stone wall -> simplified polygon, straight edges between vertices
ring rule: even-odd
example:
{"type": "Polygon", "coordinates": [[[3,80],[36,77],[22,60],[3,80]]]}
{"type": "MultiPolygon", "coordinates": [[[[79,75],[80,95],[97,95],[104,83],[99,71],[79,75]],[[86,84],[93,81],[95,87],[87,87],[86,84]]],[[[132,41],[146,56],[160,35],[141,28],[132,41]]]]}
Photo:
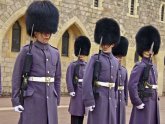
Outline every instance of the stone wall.
{"type": "MultiPolygon", "coordinates": [[[[67,92],[65,82],[65,77],[66,69],[69,63],[74,59],[76,59],[73,53],[73,45],[75,37],[81,35],[85,35],[89,37],[92,41],[92,45],[91,54],[96,53],[98,48],[93,41],[93,36],[94,32],[95,24],[97,20],[103,17],[108,17],[116,19],[119,23],[121,28],[121,33],[128,38],[130,43],[129,48],[128,55],[125,59],[124,63],[127,67],[129,74],[134,64],[135,41],[135,37],[136,33],[139,29],[142,26],[151,24],[158,28],[160,32],[162,40],[161,48],[160,52],[156,58],[156,63],[158,67],[159,71],[159,94],[161,95],[163,91],[163,84],[165,75],[163,61],[165,54],[165,22],[160,22],[160,10],[163,0],[135,0],[135,7],[136,15],[129,15],[130,5],[130,0],[103,0],[99,1],[103,4],[97,8],[93,6],[93,0],[52,0],[59,10],[60,14],[60,21],[58,31],[55,35],[53,35],[51,40],[51,44],[59,48],[59,51],[61,51],[61,38],[63,34],[66,30],[70,31],[71,38],[70,39],[71,44],[69,47],[70,50],[69,57],[61,57],[62,65],[62,92],[67,92]]],[[[3,92],[10,93],[11,91],[11,79],[13,67],[15,59],[18,54],[11,52],[11,42],[12,32],[11,28],[17,19],[21,24],[23,31],[22,30],[21,46],[25,45],[28,40],[25,29],[24,19],[24,15],[27,7],[33,0],[0,0],[0,54],[1,58],[0,61],[1,63],[3,92]]]]}

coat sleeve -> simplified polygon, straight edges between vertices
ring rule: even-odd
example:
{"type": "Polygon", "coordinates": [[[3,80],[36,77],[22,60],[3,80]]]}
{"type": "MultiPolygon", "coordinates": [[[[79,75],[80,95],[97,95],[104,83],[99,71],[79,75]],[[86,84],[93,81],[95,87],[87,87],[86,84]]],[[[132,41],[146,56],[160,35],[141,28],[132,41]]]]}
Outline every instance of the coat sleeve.
{"type": "Polygon", "coordinates": [[[126,105],[128,105],[128,74],[126,70],[126,75],[124,83],[124,92],[126,105]]]}
{"type": "Polygon", "coordinates": [[[57,97],[57,103],[59,106],[60,102],[60,94],[61,90],[60,92],[61,86],[60,88],[61,82],[61,63],[59,53],[58,55],[58,61],[56,65],[56,69],[55,78],[55,85],[54,83],[55,89],[56,91],[58,96],[57,97]]]}
{"type": "Polygon", "coordinates": [[[138,85],[141,75],[143,71],[143,67],[139,65],[138,65],[134,67],[131,73],[128,86],[129,93],[131,101],[133,105],[137,106],[141,104],[142,104],[142,102],[140,98],[139,99],[138,90],[138,85]]]}
{"type": "Polygon", "coordinates": [[[19,96],[21,84],[22,78],[22,74],[24,63],[25,58],[27,51],[26,52],[25,48],[23,48],[17,57],[16,60],[14,67],[13,73],[12,76],[12,99],[11,99],[13,107],[16,106],[20,105],[19,96]]]}
{"type": "Polygon", "coordinates": [[[93,76],[94,65],[95,61],[94,57],[93,55],[87,64],[84,75],[83,80],[83,99],[85,106],[86,107],[90,106],[95,105],[95,102],[93,92],[92,86],[93,76]]]}
{"type": "Polygon", "coordinates": [[[74,64],[72,63],[68,66],[66,74],[66,80],[67,88],[69,93],[72,92],[74,92],[73,82],[74,70],[74,64]]]}

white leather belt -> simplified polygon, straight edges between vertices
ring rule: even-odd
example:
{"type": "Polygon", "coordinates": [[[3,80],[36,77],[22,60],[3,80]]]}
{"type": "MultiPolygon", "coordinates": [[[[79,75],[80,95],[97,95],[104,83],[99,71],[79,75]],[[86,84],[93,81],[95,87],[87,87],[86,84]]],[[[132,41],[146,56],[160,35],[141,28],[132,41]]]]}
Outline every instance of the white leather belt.
{"type": "MultiPolygon", "coordinates": [[[[152,89],[158,89],[158,85],[151,85],[152,87],[152,89]]],[[[150,88],[147,86],[145,86],[145,88],[150,88]]]]}
{"type": "Polygon", "coordinates": [[[110,89],[114,87],[115,87],[115,83],[111,83],[107,82],[96,81],[96,85],[110,88],[110,89]]]}
{"type": "Polygon", "coordinates": [[[78,79],[78,82],[83,82],[83,79],[78,79]]]}
{"type": "Polygon", "coordinates": [[[118,86],[118,90],[124,90],[124,86],[118,86]]]}
{"type": "Polygon", "coordinates": [[[32,77],[32,76],[27,79],[30,81],[39,82],[43,82],[47,83],[54,82],[54,77],[32,77]]]}

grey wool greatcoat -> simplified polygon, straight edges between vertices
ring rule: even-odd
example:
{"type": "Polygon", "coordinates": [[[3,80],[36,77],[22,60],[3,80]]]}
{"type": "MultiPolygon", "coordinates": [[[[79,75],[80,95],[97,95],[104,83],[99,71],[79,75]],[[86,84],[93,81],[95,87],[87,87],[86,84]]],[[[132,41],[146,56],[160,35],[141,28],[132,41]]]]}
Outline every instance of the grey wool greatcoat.
{"type": "MultiPolygon", "coordinates": [[[[148,82],[153,85],[156,85],[157,83],[158,75],[156,67],[154,64],[150,63],[148,59],[146,58],[142,58],[142,61],[137,63],[133,69],[131,73],[128,86],[129,90],[129,94],[130,94],[131,101],[133,105],[132,111],[129,124],[160,124],[159,112],[158,97],[157,91],[155,88],[152,97],[144,98],[143,101],[139,98],[138,93],[138,87],[137,87],[142,74],[143,70],[146,65],[146,63],[148,63],[152,65],[152,67],[150,71],[149,76],[148,82]],[[140,110],[135,107],[143,103],[145,104],[144,109],[140,110]]],[[[144,90],[148,91],[151,90],[147,88],[144,90]]]]}
{"type": "Polygon", "coordinates": [[[125,106],[127,105],[128,101],[128,83],[127,72],[126,68],[120,65],[119,68],[118,73],[118,77],[117,82],[119,87],[122,86],[124,87],[124,90],[118,90],[118,94],[117,109],[117,124],[126,124],[126,113],[125,106]]]}
{"type": "Polygon", "coordinates": [[[1,78],[2,80],[1,75],[1,64],[0,66],[0,96],[2,93],[2,85],[1,78]]]}
{"type": "Polygon", "coordinates": [[[71,97],[70,101],[69,110],[70,114],[76,116],[84,116],[85,112],[85,107],[83,103],[82,94],[82,82],[78,82],[78,83],[75,87],[73,84],[74,72],[74,70],[76,74],[77,73],[79,73],[75,75],[77,75],[79,79],[83,79],[84,71],[85,70],[86,62],[82,62],[84,61],[77,60],[77,61],[70,63],[70,64],[67,70],[66,79],[68,92],[75,92],[75,96],[73,97],[71,97]],[[75,70],[75,68],[76,64],[79,64],[79,72],[76,72],[75,70]]]}
{"type": "MultiPolygon", "coordinates": [[[[58,50],[48,44],[43,44],[37,41],[33,43],[32,49],[33,59],[33,63],[31,69],[30,76],[39,77],[54,77],[55,79],[54,83],[50,83],[38,82],[29,81],[28,83],[28,87],[26,92],[24,95],[25,99],[24,100],[24,110],[21,114],[19,122],[19,124],[58,124],[57,115],[57,105],[59,105],[60,99],[60,92],[61,72],[61,67],[60,58],[58,50]]],[[[16,60],[13,72],[12,81],[12,102],[13,106],[15,106],[20,105],[19,98],[19,91],[21,83],[21,75],[22,73],[25,56],[29,48],[28,44],[22,48],[22,49],[16,60]]]]}
{"type": "MultiPolygon", "coordinates": [[[[95,62],[98,57],[98,55],[96,54],[91,57],[89,62],[87,64],[83,80],[83,97],[84,103],[86,107],[90,106],[95,105],[94,111],[88,113],[88,120],[87,124],[116,124],[116,114],[117,100],[116,95],[115,88],[110,89],[110,88],[105,87],[101,86],[97,86],[96,90],[97,94],[95,98],[93,97],[95,96],[93,93],[92,86],[93,78],[93,74],[94,66],[95,62]]],[[[104,82],[108,82],[115,83],[117,78],[117,72],[119,64],[118,60],[114,57],[112,53],[103,53],[103,51],[100,55],[101,68],[99,77],[99,81],[104,82]]]]}

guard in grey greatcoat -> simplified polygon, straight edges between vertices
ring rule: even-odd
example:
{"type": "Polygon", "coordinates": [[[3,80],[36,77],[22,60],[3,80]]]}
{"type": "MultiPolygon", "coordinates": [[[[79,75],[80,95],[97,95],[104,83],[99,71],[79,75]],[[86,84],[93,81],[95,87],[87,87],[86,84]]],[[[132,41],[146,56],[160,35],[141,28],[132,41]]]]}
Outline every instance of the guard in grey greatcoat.
{"type": "Polygon", "coordinates": [[[131,115],[129,124],[160,124],[159,109],[158,101],[157,86],[158,75],[157,70],[155,64],[152,63],[152,55],[156,55],[158,53],[160,46],[160,35],[157,29],[150,25],[149,26],[145,26],[140,29],[136,35],[136,50],[137,52],[142,58],[141,62],[136,63],[131,73],[128,86],[130,96],[133,106],[131,115]]]}
{"type": "Polygon", "coordinates": [[[126,124],[126,115],[125,106],[127,105],[128,101],[128,84],[127,71],[125,67],[121,65],[122,58],[126,56],[127,55],[128,47],[129,42],[128,42],[127,38],[126,38],[122,36],[120,38],[120,42],[117,46],[112,49],[112,52],[115,57],[119,60],[120,64],[118,72],[118,77],[117,82],[116,89],[118,92],[117,110],[117,124],[126,124]]]}
{"type": "Polygon", "coordinates": [[[57,106],[60,102],[60,93],[61,71],[61,66],[60,57],[59,53],[57,49],[49,45],[48,43],[52,33],[55,33],[57,30],[59,15],[57,8],[49,1],[35,1],[31,3],[26,12],[26,26],[28,35],[34,37],[35,41],[32,45],[31,53],[33,58],[28,79],[27,89],[24,92],[24,102],[23,106],[20,102],[20,90],[22,82],[22,76],[25,59],[29,50],[29,45],[24,46],[17,57],[14,68],[13,72],[12,81],[12,103],[15,111],[21,113],[20,116],[19,124],[58,124],[57,113],[57,106]]]}
{"type": "Polygon", "coordinates": [[[0,97],[2,93],[2,89],[1,76],[1,64],[0,67],[0,97]]]}
{"type": "Polygon", "coordinates": [[[82,87],[83,77],[85,69],[87,63],[85,61],[84,57],[89,55],[90,51],[91,43],[90,45],[90,40],[85,36],[79,36],[76,40],[74,46],[74,52],[76,57],[77,55],[78,59],[79,60],[70,63],[70,64],[68,67],[66,75],[66,80],[68,91],[71,97],[70,101],[69,110],[69,111],[71,115],[71,124],[83,124],[83,122],[85,111],[85,107],[83,103],[82,96],[82,87]]]}
{"type": "Polygon", "coordinates": [[[103,18],[96,22],[96,24],[94,38],[96,43],[100,44],[102,49],[99,54],[96,54],[92,56],[87,64],[84,77],[83,80],[83,97],[84,103],[86,108],[89,109],[88,118],[88,124],[116,124],[116,115],[117,99],[117,95],[115,91],[115,83],[117,79],[117,73],[119,66],[119,62],[116,57],[114,57],[111,51],[114,46],[119,43],[120,39],[120,29],[118,24],[114,19],[108,18],[103,18]]]}

